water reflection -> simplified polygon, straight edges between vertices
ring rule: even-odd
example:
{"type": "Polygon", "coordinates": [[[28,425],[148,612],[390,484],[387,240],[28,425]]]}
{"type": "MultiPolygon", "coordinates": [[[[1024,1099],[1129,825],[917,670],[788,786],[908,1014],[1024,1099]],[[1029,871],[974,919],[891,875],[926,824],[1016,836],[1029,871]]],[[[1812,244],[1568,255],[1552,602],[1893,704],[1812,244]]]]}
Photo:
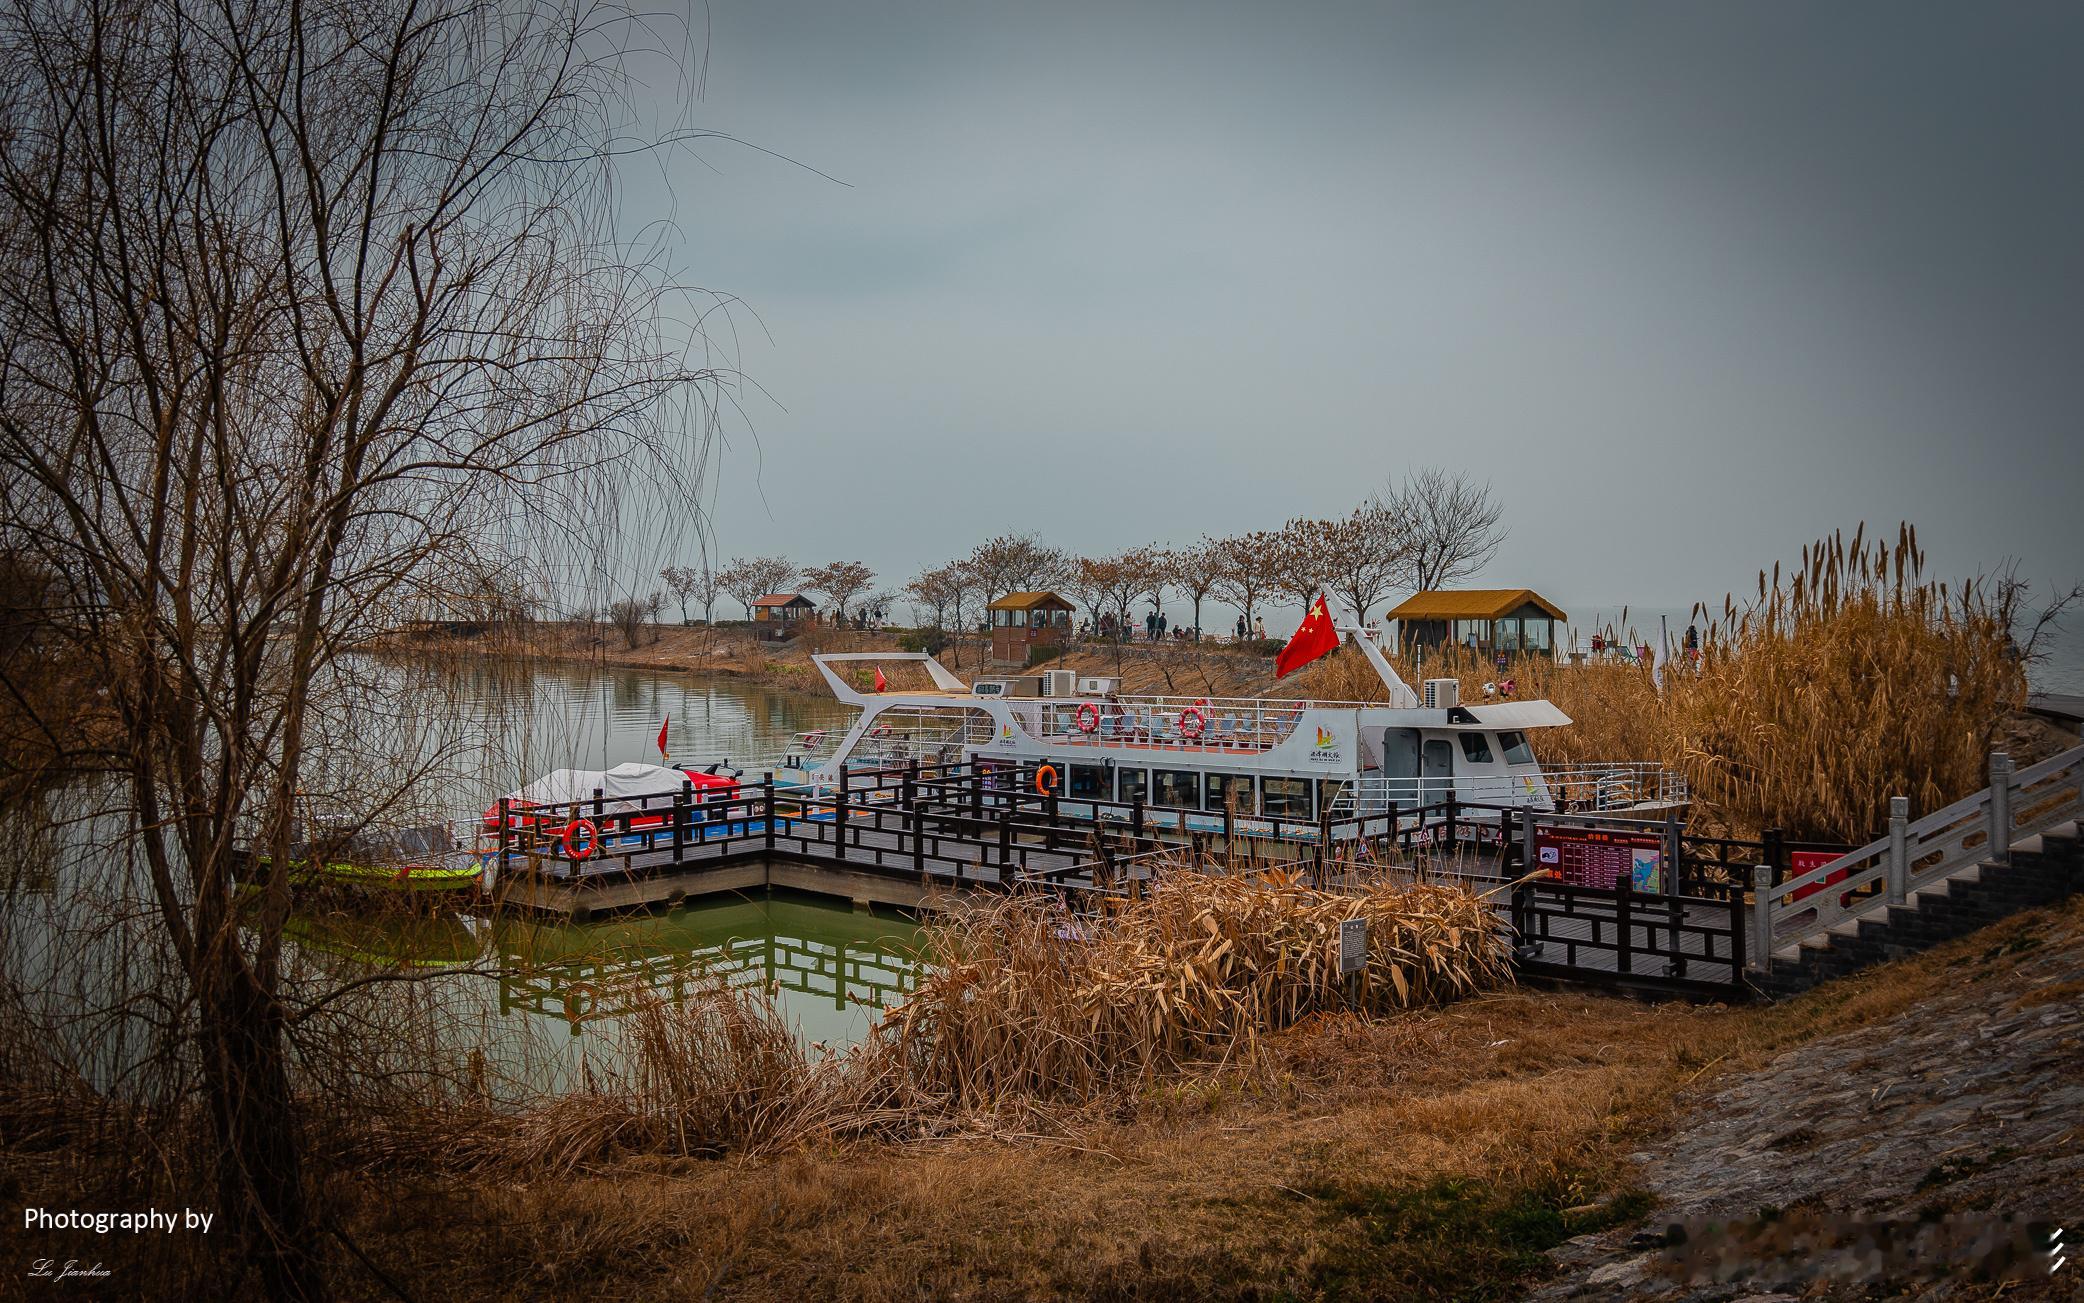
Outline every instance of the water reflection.
{"type": "Polygon", "coordinates": [[[499,1007],[503,1016],[518,1010],[563,1020],[575,1035],[590,1022],[623,1016],[646,994],[677,1000],[707,979],[721,978],[733,987],[765,987],[806,1040],[840,1045],[858,1040],[882,1010],[901,1001],[914,985],[919,939],[919,925],[898,915],[858,910],[821,900],[777,894],[761,898],[706,900],[664,913],[629,916],[579,925],[503,920],[496,931],[496,950],[504,971],[499,1007]]]}

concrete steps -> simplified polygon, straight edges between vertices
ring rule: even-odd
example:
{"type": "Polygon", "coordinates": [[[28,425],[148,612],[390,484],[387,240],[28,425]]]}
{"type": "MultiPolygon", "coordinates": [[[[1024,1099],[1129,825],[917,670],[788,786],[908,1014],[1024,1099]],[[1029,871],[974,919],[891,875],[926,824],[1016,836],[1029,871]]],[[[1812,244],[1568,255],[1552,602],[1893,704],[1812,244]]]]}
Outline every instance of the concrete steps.
{"type": "Polygon", "coordinates": [[[1773,952],[1767,972],[1752,975],[1753,984],[1770,997],[1792,995],[1873,964],[1910,955],[1978,929],[2024,909],[2052,903],[2084,889],[2084,845],[2075,822],[2014,843],[2008,864],[1984,862],[1968,866],[1944,881],[1911,894],[1904,904],[1832,926],[1826,932],[1773,952]]]}

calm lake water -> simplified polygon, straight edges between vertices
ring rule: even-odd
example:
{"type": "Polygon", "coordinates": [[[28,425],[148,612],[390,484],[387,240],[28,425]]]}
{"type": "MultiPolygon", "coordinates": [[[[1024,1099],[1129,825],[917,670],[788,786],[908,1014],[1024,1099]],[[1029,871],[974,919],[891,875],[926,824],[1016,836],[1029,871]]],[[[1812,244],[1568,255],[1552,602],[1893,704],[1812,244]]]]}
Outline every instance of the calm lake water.
{"type": "MultiPolygon", "coordinates": [[[[862,910],[813,896],[707,898],[667,912],[626,915],[574,925],[511,917],[493,922],[459,915],[430,921],[378,920],[342,915],[308,922],[302,945],[353,963],[393,966],[495,964],[509,975],[483,1010],[495,1024],[520,1019],[576,1042],[606,1040],[639,988],[672,997],[710,980],[767,988],[803,1041],[839,1048],[856,1040],[911,987],[919,938],[918,924],[896,912],[862,910]]],[[[747,768],[782,755],[800,731],[844,724],[851,713],[830,698],[701,676],[615,668],[494,665],[462,671],[456,704],[486,744],[481,789],[456,796],[460,809],[475,810],[543,773],[559,767],[604,768],[631,761],[658,763],[657,737],[664,723],[675,764],[729,762],[747,768]]],[[[556,1054],[525,1075],[563,1077],[574,1067],[556,1054]]]]}

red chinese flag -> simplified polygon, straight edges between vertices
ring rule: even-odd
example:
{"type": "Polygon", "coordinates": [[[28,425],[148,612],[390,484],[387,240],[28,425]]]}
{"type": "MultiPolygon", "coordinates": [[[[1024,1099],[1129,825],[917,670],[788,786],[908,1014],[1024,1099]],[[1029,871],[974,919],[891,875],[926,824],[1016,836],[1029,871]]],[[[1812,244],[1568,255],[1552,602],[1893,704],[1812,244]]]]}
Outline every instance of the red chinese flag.
{"type": "Polygon", "coordinates": [[[878,666],[875,671],[874,682],[874,691],[879,693],[885,690],[887,686],[887,681],[883,672],[878,666]]]}
{"type": "Polygon", "coordinates": [[[662,722],[656,744],[664,760],[667,756],[667,752],[670,723],[670,714],[668,714],[662,722]]]}
{"type": "Polygon", "coordinates": [[[1281,677],[1337,649],[1341,642],[1324,597],[1321,593],[1311,605],[1298,629],[1278,655],[1276,661],[1276,679],[1281,677]]]}

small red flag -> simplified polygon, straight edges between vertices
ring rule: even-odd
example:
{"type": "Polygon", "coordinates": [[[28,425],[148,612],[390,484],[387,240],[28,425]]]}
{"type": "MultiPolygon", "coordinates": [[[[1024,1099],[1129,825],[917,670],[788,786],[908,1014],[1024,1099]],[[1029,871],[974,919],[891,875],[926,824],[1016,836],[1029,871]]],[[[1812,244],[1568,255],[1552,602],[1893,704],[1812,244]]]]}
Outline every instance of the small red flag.
{"type": "Polygon", "coordinates": [[[670,724],[670,713],[667,713],[657,737],[657,747],[661,754],[662,760],[666,759],[668,755],[667,749],[670,724]]]}
{"type": "Polygon", "coordinates": [[[875,671],[874,682],[874,691],[879,693],[885,690],[887,686],[887,681],[883,672],[878,666],[875,671]]]}
{"type": "Polygon", "coordinates": [[[1308,610],[1300,626],[1276,658],[1276,679],[1281,677],[1337,649],[1341,642],[1324,596],[1319,594],[1308,610]]]}

